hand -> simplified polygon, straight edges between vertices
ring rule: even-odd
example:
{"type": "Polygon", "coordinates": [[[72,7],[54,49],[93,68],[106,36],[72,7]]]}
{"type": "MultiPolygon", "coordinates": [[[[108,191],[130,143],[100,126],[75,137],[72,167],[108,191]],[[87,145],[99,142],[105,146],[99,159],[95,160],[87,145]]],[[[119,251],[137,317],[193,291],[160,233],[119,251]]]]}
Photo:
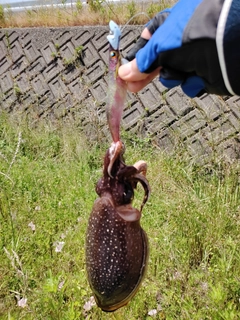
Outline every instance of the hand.
{"type": "Polygon", "coordinates": [[[135,56],[138,50],[142,48],[148,41],[151,37],[152,35],[148,29],[149,28],[145,28],[142,33],[141,36],[131,51],[127,53],[126,59],[132,62],[130,62],[121,66],[120,67],[118,73],[121,78],[126,81],[127,81],[127,86],[128,90],[135,93],[139,91],[143,88],[149,83],[158,75],[161,68],[162,67],[159,67],[154,70],[149,74],[140,72],[137,66],[137,62],[136,61],[135,56]]]}
{"type": "Polygon", "coordinates": [[[214,93],[222,95],[229,94],[224,83],[219,62],[216,46],[216,28],[221,10],[222,6],[220,2],[218,4],[199,0],[181,0],[171,9],[166,9],[154,17],[143,31],[139,39],[133,48],[125,57],[132,62],[119,67],[119,76],[123,79],[128,82],[128,89],[133,92],[137,92],[145,86],[157,76],[161,70],[159,79],[165,87],[171,88],[180,85],[183,91],[191,97],[198,96],[205,92],[214,93]]]}
{"type": "Polygon", "coordinates": [[[135,93],[139,91],[143,88],[149,83],[159,74],[160,68],[160,67],[153,71],[149,74],[143,73],[140,72],[137,66],[136,59],[135,59],[130,62],[121,66],[120,67],[118,71],[119,76],[124,80],[127,82],[127,86],[128,90],[135,93]]]}

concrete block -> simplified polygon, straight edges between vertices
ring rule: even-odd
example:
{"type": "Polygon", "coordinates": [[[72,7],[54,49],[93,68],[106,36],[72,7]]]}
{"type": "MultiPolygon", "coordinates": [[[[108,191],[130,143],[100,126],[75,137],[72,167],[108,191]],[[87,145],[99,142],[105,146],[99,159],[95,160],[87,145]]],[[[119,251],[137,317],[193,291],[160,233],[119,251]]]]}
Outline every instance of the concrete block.
{"type": "Polygon", "coordinates": [[[79,30],[79,34],[76,36],[72,38],[72,41],[76,48],[77,47],[81,45],[84,46],[87,46],[89,41],[90,41],[93,35],[93,33],[87,30],[79,30]]]}
{"type": "Polygon", "coordinates": [[[240,107],[240,97],[238,96],[233,96],[229,98],[225,101],[227,105],[231,108],[235,106],[240,107]]]}
{"type": "Polygon", "coordinates": [[[46,43],[48,44],[46,45],[41,49],[41,53],[47,64],[53,63],[51,62],[55,59],[54,58],[57,54],[57,49],[52,42],[48,42],[50,43],[46,43]]]}
{"type": "Polygon", "coordinates": [[[106,66],[101,59],[99,59],[85,71],[83,75],[83,80],[84,78],[85,82],[92,83],[92,84],[102,78],[106,72],[106,66]]]}
{"type": "Polygon", "coordinates": [[[122,55],[125,56],[132,48],[135,44],[141,33],[143,28],[142,26],[137,26],[134,28],[124,27],[122,34],[120,45],[122,55]]]}
{"type": "Polygon", "coordinates": [[[59,77],[55,77],[57,78],[52,79],[48,84],[51,91],[54,97],[59,100],[59,99],[63,99],[65,95],[66,95],[68,91],[67,88],[63,82],[59,77]]]}
{"type": "Polygon", "coordinates": [[[28,44],[27,44],[23,50],[28,61],[31,63],[36,60],[40,57],[40,53],[35,47],[35,46],[30,43],[28,44]]]}
{"type": "Polygon", "coordinates": [[[130,130],[134,128],[135,127],[143,127],[144,125],[144,114],[142,106],[137,100],[136,102],[131,105],[131,108],[125,108],[123,115],[122,124],[125,130],[130,130]]]}
{"type": "Polygon", "coordinates": [[[63,81],[66,85],[70,85],[68,84],[76,79],[76,78],[81,76],[83,68],[75,67],[74,65],[70,65],[62,71],[61,72],[60,76],[63,81]]]}
{"type": "Polygon", "coordinates": [[[8,91],[6,95],[4,95],[2,101],[0,102],[0,106],[2,109],[3,110],[9,113],[11,112],[15,112],[15,108],[18,102],[19,105],[19,103],[16,96],[13,92],[13,90],[9,91],[8,91]]]}
{"type": "Polygon", "coordinates": [[[90,93],[91,91],[92,96],[98,104],[106,104],[107,89],[107,85],[105,81],[101,80],[98,81],[90,86],[89,89],[90,93]]]}
{"type": "Polygon", "coordinates": [[[139,34],[135,34],[137,33],[133,30],[130,30],[130,31],[123,34],[121,38],[120,44],[120,48],[123,53],[124,54],[126,54],[130,49],[132,44],[133,45],[134,45],[139,36],[139,34]]]}
{"type": "Polygon", "coordinates": [[[212,154],[213,150],[207,139],[203,136],[201,132],[198,132],[193,136],[187,139],[185,143],[185,145],[188,151],[190,156],[192,156],[195,161],[199,163],[200,161],[201,163],[205,162],[208,157],[212,154]]]}
{"type": "Polygon", "coordinates": [[[25,56],[22,56],[17,62],[12,65],[12,68],[11,73],[13,78],[17,77],[20,73],[24,71],[29,65],[29,63],[25,56]]]}
{"type": "Polygon", "coordinates": [[[5,74],[1,75],[0,80],[0,84],[2,93],[5,93],[12,89],[13,89],[14,84],[13,81],[12,77],[11,77],[10,73],[3,73],[5,74]]]}
{"type": "Polygon", "coordinates": [[[22,48],[19,42],[17,41],[16,41],[11,44],[9,49],[8,52],[10,56],[10,57],[15,64],[20,58],[22,58],[24,55],[24,53],[22,48]]]}
{"type": "Polygon", "coordinates": [[[139,97],[146,110],[150,113],[151,113],[156,109],[160,107],[162,100],[161,95],[160,93],[152,83],[151,82],[148,86],[143,89],[138,93],[138,97],[139,97]]]}
{"type": "Polygon", "coordinates": [[[165,98],[167,103],[172,111],[173,112],[179,117],[186,115],[188,113],[193,110],[193,106],[191,102],[191,99],[186,96],[182,91],[180,88],[173,88],[166,93],[165,98]]]}
{"type": "Polygon", "coordinates": [[[199,98],[196,98],[194,99],[198,106],[202,111],[205,115],[206,119],[210,120],[214,120],[216,119],[222,114],[227,111],[226,105],[225,105],[223,99],[217,96],[204,94],[204,95],[199,98]]]}
{"type": "Polygon", "coordinates": [[[20,93],[24,93],[28,91],[31,87],[31,83],[29,78],[27,74],[25,73],[23,73],[19,75],[15,80],[15,84],[19,89],[22,92],[20,93]]]}
{"type": "Polygon", "coordinates": [[[83,48],[81,58],[84,64],[87,68],[91,66],[98,61],[99,61],[99,57],[100,58],[97,52],[96,52],[94,47],[90,41],[89,41],[87,45],[88,46],[83,46],[83,48]]]}
{"type": "Polygon", "coordinates": [[[229,117],[222,117],[212,123],[202,130],[203,133],[212,146],[213,145],[217,146],[221,141],[225,140],[230,137],[235,133],[237,133],[237,131],[229,119],[229,117]]]}
{"type": "Polygon", "coordinates": [[[105,64],[107,67],[109,64],[109,45],[107,41],[105,44],[98,52],[102,60],[105,64]]]}
{"type": "Polygon", "coordinates": [[[52,112],[55,119],[58,119],[65,118],[70,111],[73,104],[73,102],[70,95],[67,95],[66,97],[59,102],[55,103],[52,107],[52,112]]]}
{"type": "Polygon", "coordinates": [[[48,82],[50,81],[62,72],[64,69],[65,68],[61,60],[57,59],[55,60],[54,60],[44,69],[42,73],[44,78],[45,78],[45,81],[48,82]]]}
{"type": "Polygon", "coordinates": [[[47,113],[50,113],[52,107],[56,101],[56,100],[53,94],[50,90],[46,90],[46,91],[39,99],[38,97],[37,111],[38,116],[40,116],[47,113]]]}
{"type": "Polygon", "coordinates": [[[56,36],[55,44],[60,47],[65,46],[63,45],[67,45],[67,44],[70,40],[71,42],[72,34],[69,30],[65,30],[65,31],[60,33],[60,34],[56,36]]]}
{"type": "Polygon", "coordinates": [[[154,139],[159,148],[163,151],[167,153],[172,154],[174,151],[177,143],[176,142],[173,135],[172,131],[168,128],[161,130],[155,137],[155,139],[154,139]]]}
{"type": "Polygon", "coordinates": [[[159,80],[159,76],[157,76],[152,82],[160,93],[161,93],[163,101],[166,97],[167,90],[168,92],[169,90],[165,87],[163,86],[159,80]]]}
{"type": "Polygon", "coordinates": [[[229,140],[225,141],[219,145],[217,149],[218,155],[218,156],[227,161],[231,163],[237,160],[239,161],[240,159],[240,135],[239,133],[236,137],[228,139],[229,140]]]}
{"type": "Polygon", "coordinates": [[[172,124],[171,127],[175,133],[176,131],[182,139],[186,139],[188,137],[193,135],[202,128],[206,126],[207,124],[206,120],[202,116],[201,112],[195,109],[190,112],[185,116],[181,118],[177,121],[172,124]]]}
{"type": "Polygon", "coordinates": [[[106,38],[108,34],[107,30],[100,30],[97,32],[95,32],[91,40],[92,43],[97,51],[101,50],[104,46],[108,45],[108,43],[107,38],[106,38]]]}
{"type": "Polygon", "coordinates": [[[3,41],[0,41],[0,61],[5,58],[8,52],[6,46],[5,46],[3,41]]]}
{"type": "Polygon", "coordinates": [[[22,98],[21,109],[22,111],[27,110],[31,108],[34,108],[35,104],[35,102],[37,99],[33,90],[31,90],[27,92],[22,98]]]}
{"type": "Polygon", "coordinates": [[[38,74],[43,72],[43,70],[47,67],[47,63],[44,61],[46,60],[41,57],[40,57],[36,59],[38,60],[33,61],[28,67],[27,66],[26,72],[29,76],[29,78],[33,78],[34,77],[38,74]]]}
{"type": "Polygon", "coordinates": [[[32,40],[32,35],[28,32],[23,33],[19,38],[18,37],[20,43],[22,47],[23,48],[24,48],[29,45],[31,44],[32,40]]]}
{"type": "Polygon", "coordinates": [[[9,70],[12,65],[12,61],[9,59],[10,58],[6,56],[4,57],[0,60],[0,75],[4,73],[8,70],[9,70]]]}
{"type": "Polygon", "coordinates": [[[5,31],[4,33],[3,29],[0,29],[0,41],[4,41],[3,40],[5,36],[5,31]]]}
{"type": "Polygon", "coordinates": [[[79,102],[83,101],[87,95],[88,93],[88,88],[81,80],[77,78],[68,85],[68,87],[73,96],[73,99],[79,102]]]}
{"type": "Polygon", "coordinates": [[[176,116],[171,110],[168,105],[164,105],[157,109],[156,110],[156,111],[149,116],[147,120],[147,128],[149,133],[152,134],[160,132],[163,129],[170,126],[175,120],[176,122],[176,116]]]}
{"type": "MultiPolygon", "coordinates": [[[[238,116],[236,116],[236,114],[238,115],[238,113],[237,112],[233,112],[228,114],[228,119],[230,123],[229,126],[230,124],[237,130],[235,131],[240,132],[240,120],[238,116]]],[[[240,110],[237,111],[240,112],[240,110]]]]}
{"type": "Polygon", "coordinates": [[[12,44],[17,40],[19,36],[17,32],[11,29],[7,30],[4,30],[4,34],[3,41],[8,48],[11,47],[12,44]]]}
{"type": "Polygon", "coordinates": [[[236,96],[231,97],[230,99],[226,100],[227,107],[228,105],[230,109],[230,112],[234,114],[234,115],[239,121],[240,123],[240,97],[236,96]]]}
{"type": "Polygon", "coordinates": [[[75,49],[72,43],[69,40],[69,42],[60,48],[59,53],[60,51],[60,55],[63,60],[69,61],[74,59],[75,55],[75,49]]]}
{"type": "Polygon", "coordinates": [[[38,74],[35,78],[32,79],[31,83],[36,95],[41,96],[42,96],[48,91],[48,87],[44,78],[42,74],[38,74]]]}

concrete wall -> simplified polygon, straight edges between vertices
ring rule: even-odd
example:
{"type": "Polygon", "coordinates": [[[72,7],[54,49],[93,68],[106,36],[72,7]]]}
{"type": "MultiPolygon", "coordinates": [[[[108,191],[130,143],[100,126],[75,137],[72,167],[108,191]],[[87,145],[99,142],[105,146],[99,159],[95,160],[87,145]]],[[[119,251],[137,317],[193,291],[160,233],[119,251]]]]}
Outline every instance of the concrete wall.
{"type": "MultiPolygon", "coordinates": [[[[53,121],[70,117],[79,123],[90,139],[100,139],[99,135],[107,133],[105,106],[108,83],[107,71],[108,59],[108,44],[106,38],[108,27],[41,28],[21,29],[0,29],[0,108],[8,112],[27,115],[31,121],[37,121],[41,118],[49,118],[53,121]]],[[[167,90],[156,80],[136,95],[128,94],[127,103],[124,113],[123,122],[123,128],[143,137],[151,137],[153,142],[166,152],[172,152],[180,146],[184,146],[188,153],[197,159],[206,160],[216,154],[229,160],[240,159],[240,97],[227,97],[223,98],[204,94],[201,98],[191,99],[182,94],[180,89],[167,90]]],[[[123,54],[131,48],[139,35],[142,27],[125,27],[121,43],[123,54]]]]}

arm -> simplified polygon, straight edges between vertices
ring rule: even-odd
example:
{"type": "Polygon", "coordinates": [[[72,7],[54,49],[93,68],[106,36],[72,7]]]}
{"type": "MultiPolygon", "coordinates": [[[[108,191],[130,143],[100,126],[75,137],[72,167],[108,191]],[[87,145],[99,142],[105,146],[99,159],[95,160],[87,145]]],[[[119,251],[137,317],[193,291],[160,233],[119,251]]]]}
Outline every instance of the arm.
{"type": "Polygon", "coordinates": [[[221,0],[181,0],[170,10],[166,10],[160,13],[147,25],[140,37],[145,38],[145,43],[141,40],[137,42],[135,46],[126,57],[131,59],[136,58],[130,63],[119,68],[119,74],[124,80],[128,81],[128,89],[135,92],[139,90],[152,80],[160,71],[160,80],[162,84],[169,88],[180,85],[185,93],[191,97],[197,96],[205,92],[223,95],[236,94],[240,94],[240,81],[238,76],[233,71],[240,67],[240,49],[235,47],[240,46],[240,6],[238,0],[225,0],[225,2],[221,0]],[[221,33],[222,39],[222,47],[224,51],[223,61],[225,61],[229,82],[235,86],[232,91],[227,86],[226,77],[224,77],[220,55],[221,46],[217,47],[217,40],[218,30],[225,30],[221,33]],[[220,19],[223,14],[225,21],[225,27],[221,28],[220,19]],[[227,11],[224,3],[231,2],[229,11],[227,11]]]}

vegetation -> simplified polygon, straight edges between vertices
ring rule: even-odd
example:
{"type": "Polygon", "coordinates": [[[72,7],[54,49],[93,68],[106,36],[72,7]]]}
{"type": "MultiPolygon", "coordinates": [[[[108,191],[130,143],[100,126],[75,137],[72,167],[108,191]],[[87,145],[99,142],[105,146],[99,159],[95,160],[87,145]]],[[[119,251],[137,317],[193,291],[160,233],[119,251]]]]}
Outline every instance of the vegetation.
{"type": "Polygon", "coordinates": [[[158,2],[137,2],[130,0],[125,3],[121,3],[104,0],[89,0],[87,4],[83,5],[81,1],[76,1],[76,6],[72,6],[71,8],[67,7],[65,1],[62,2],[63,7],[59,8],[53,7],[47,7],[35,8],[32,10],[27,9],[23,12],[14,13],[10,6],[4,10],[3,6],[0,4],[0,28],[27,27],[42,27],[40,26],[49,27],[69,26],[100,25],[107,25],[112,18],[117,23],[121,25],[126,24],[131,18],[130,24],[144,24],[157,13],[168,6],[168,1],[159,0],[158,2]]]}
{"type": "MultiPolygon", "coordinates": [[[[130,164],[142,158],[148,162],[148,177],[152,191],[151,197],[144,210],[141,222],[149,237],[150,253],[148,273],[138,293],[127,306],[112,314],[105,314],[94,305],[91,291],[87,283],[84,258],[85,233],[89,214],[96,196],[94,188],[96,182],[101,175],[102,160],[108,143],[89,145],[80,129],[73,124],[61,123],[53,127],[45,122],[37,128],[30,128],[27,123],[19,122],[1,114],[0,121],[0,319],[67,319],[165,319],[240,319],[240,300],[240,234],[239,230],[240,212],[240,196],[239,165],[226,166],[220,163],[199,167],[183,156],[177,154],[169,157],[153,147],[148,139],[139,139],[124,133],[124,139],[126,146],[126,162],[130,164]]],[[[138,206],[142,198],[141,188],[136,195],[135,205],[138,206]]]]}

